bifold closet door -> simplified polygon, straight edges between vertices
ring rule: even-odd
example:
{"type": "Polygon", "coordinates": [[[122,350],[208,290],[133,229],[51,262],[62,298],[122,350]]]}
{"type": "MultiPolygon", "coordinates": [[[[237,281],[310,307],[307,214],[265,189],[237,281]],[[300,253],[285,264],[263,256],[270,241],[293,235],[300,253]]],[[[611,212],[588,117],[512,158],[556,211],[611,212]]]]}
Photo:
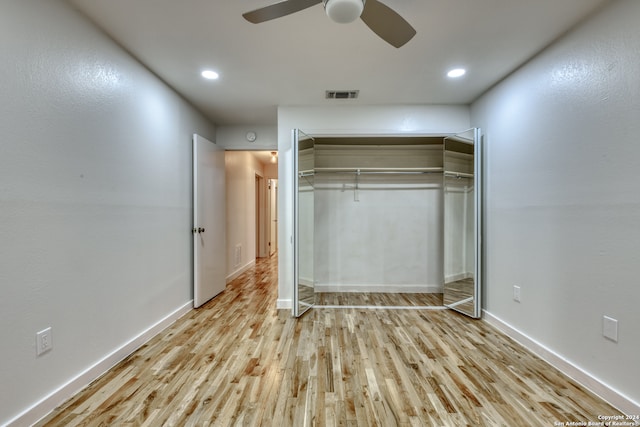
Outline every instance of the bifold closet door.
{"type": "Polygon", "coordinates": [[[445,138],[443,155],[444,219],[444,271],[443,302],[445,306],[474,318],[481,317],[481,300],[482,262],[481,239],[482,209],[481,205],[482,197],[482,155],[479,129],[471,129],[460,134],[445,138]]]}
{"type": "Polygon", "coordinates": [[[293,316],[299,317],[315,304],[314,276],[314,155],[314,140],[303,132],[295,128],[292,132],[294,174],[294,198],[294,276],[293,299],[293,316]]]}

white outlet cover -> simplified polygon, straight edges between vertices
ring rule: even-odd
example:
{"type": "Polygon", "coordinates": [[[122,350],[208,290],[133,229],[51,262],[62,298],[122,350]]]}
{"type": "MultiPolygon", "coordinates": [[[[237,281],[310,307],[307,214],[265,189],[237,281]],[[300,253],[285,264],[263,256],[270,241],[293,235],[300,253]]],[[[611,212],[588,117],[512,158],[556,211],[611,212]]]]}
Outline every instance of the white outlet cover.
{"type": "Polygon", "coordinates": [[[39,356],[44,353],[52,349],[52,329],[53,328],[49,327],[41,331],[36,333],[36,355],[39,356]]]}

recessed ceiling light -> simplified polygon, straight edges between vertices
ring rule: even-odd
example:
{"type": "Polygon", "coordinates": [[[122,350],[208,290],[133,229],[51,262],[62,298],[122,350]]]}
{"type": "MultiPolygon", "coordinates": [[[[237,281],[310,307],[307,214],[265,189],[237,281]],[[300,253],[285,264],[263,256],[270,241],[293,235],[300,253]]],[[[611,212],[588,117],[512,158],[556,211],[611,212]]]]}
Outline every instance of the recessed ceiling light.
{"type": "Polygon", "coordinates": [[[201,72],[201,74],[204,78],[213,80],[219,78],[219,74],[214,71],[210,70],[206,70],[201,72]]]}
{"type": "Polygon", "coordinates": [[[447,75],[448,77],[453,78],[457,78],[463,76],[466,72],[466,70],[461,68],[456,68],[458,69],[453,69],[448,72],[447,75]]]}

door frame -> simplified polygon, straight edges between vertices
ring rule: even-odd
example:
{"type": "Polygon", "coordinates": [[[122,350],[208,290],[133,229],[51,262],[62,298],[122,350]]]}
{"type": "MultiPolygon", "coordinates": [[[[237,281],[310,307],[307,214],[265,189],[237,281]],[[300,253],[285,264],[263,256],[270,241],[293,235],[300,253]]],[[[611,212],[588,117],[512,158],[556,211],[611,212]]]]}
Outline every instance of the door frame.
{"type": "Polygon", "coordinates": [[[269,239],[268,240],[268,244],[269,256],[273,256],[277,252],[278,248],[278,178],[271,178],[267,180],[268,200],[267,207],[267,223],[269,239]]]}
{"type": "MultiPolygon", "coordinates": [[[[444,138],[455,135],[461,132],[423,132],[419,131],[411,132],[349,132],[333,131],[326,129],[307,132],[303,132],[298,128],[292,128],[291,133],[291,151],[292,155],[291,162],[293,171],[291,188],[293,189],[292,208],[293,217],[291,222],[292,226],[291,244],[292,248],[291,260],[293,261],[293,269],[288,271],[293,272],[292,281],[292,296],[291,305],[293,316],[299,318],[306,310],[300,313],[298,309],[299,301],[298,284],[299,274],[299,225],[298,184],[299,175],[298,164],[298,131],[312,139],[316,137],[342,137],[347,138],[370,137],[379,137],[383,136],[392,137],[439,137],[444,138]]],[[[474,224],[476,229],[474,243],[475,249],[475,276],[477,280],[475,288],[477,317],[481,317],[482,303],[483,264],[484,260],[482,252],[483,246],[482,238],[483,228],[484,195],[482,182],[483,178],[483,155],[482,150],[483,136],[480,128],[474,127],[474,139],[477,143],[478,152],[474,162],[477,172],[475,180],[477,187],[474,199],[474,207],[475,215],[474,224]]],[[[435,309],[443,309],[445,306],[440,306],[435,309]]],[[[441,281],[444,285],[444,276],[441,281]]]]}

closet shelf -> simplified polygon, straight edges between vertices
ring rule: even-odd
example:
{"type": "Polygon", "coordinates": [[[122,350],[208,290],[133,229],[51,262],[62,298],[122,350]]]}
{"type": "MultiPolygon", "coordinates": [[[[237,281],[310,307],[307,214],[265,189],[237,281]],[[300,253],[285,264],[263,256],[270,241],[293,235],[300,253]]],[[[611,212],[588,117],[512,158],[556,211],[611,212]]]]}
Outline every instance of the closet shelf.
{"type": "Polygon", "coordinates": [[[331,167],[319,167],[315,168],[315,173],[342,173],[365,174],[413,174],[436,173],[442,173],[444,168],[438,167],[404,168],[362,167],[363,168],[331,167]]]}

